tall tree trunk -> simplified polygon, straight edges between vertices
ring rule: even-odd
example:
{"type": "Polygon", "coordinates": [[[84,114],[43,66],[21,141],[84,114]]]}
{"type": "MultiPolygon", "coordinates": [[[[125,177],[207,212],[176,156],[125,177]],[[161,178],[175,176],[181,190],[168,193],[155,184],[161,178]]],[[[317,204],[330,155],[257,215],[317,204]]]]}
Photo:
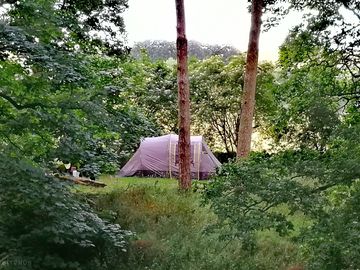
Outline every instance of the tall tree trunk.
{"type": "Polygon", "coordinates": [[[185,21],[184,0],[175,0],[176,5],[177,25],[177,69],[178,91],[179,119],[179,185],[180,189],[187,190],[191,188],[191,184],[190,157],[191,153],[190,136],[190,99],[189,86],[187,62],[188,54],[188,46],[185,31],[185,21]]]}
{"type": "Polygon", "coordinates": [[[238,135],[237,156],[239,158],[247,157],[250,151],[251,147],[252,124],[253,120],[255,105],[256,78],[257,74],[258,58],[258,49],[261,24],[262,9],[264,5],[263,0],[252,0],[251,17],[251,26],[250,30],[247,57],[244,86],[240,116],[240,123],[238,135]]]}

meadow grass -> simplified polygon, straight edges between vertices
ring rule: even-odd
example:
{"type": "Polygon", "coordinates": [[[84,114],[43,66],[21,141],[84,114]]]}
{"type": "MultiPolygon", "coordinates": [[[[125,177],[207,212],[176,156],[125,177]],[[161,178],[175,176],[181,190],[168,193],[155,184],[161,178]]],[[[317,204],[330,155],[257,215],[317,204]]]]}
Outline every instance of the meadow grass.
{"type": "Polygon", "coordinates": [[[78,185],[74,186],[74,189],[83,193],[96,194],[108,193],[119,189],[123,190],[138,186],[147,187],[156,187],[158,186],[164,188],[171,189],[175,189],[178,187],[178,183],[177,179],[161,178],[153,178],[131,177],[118,177],[110,175],[104,175],[97,180],[106,184],[106,187],[100,187],[86,186],[78,185]]]}
{"type": "Polygon", "coordinates": [[[298,265],[297,246],[285,238],[281,238],[273,232],[264,232],[259,234],[258,241],[259,248],[253,255],[242,250],[241,240],[220,241],[218,233],[205,233],[208,226],[216,222],[216,217],[209,206],[201,205],[201,194],[197,192],[182,193],[178,189],[178,184],[175,179],[143,178],[120,178],[105,176],[100,179],[108,185],[104,188],[77,186],[76,190],[82,194],[86,194],[94,203],[94,207],[100,216],[114,223],[120,224],[124,229],[128,229],[136,233],[136,237],[131,241],[127,261],[117,269],[129,269],[134,270],[146,269],[163,270],[167,269],[192,270],[238,269],[243,270],[264,269],[289,270],[291,266],[298,265]]]}

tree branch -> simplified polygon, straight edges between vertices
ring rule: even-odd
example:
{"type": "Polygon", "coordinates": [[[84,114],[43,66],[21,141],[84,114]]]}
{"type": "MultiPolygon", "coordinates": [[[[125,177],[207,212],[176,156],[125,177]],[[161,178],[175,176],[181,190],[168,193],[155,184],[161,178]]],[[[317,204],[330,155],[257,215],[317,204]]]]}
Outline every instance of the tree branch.
{"type": "Polygon", "coordinates": [[[328,185],[321,186],[311,191],[311,193],[315,193],[320,192],[327,190],[327,189],[337,185],[336,183],[332,183],[330,184],[326,184],[328,185]]]}
{"type": "Polygon", "coordinates": [[[0,92],[0,97],[2,98],[11,104],[14,108],[18,110],[31,109],[35,109],[36,107],[49,108],[53,108],[72,109],[82,109],[80,105],[81,104],[72,104],[64,103],[62,107],[61,104],[57,104],[53,105],[45,104],[40,102],[36,102],[24,104],[21,104],[17,103],[17,101],[11,97],[7,95],[3,92],[0,92]]]}
{"type": "Polygon", "coordinates": [[[1,97],[7,101],[15,108],[18,110],[21,110],[25,108],[24,106],[19,104],[12,98],[6,95],[2,92],[0,92],[0,97],[1,97]]]}
{"type": "Polygon", "coordinates": [[[355,11],[355,10],[351,8],[346,4],[342,5],[348,10],[351,11],[360,21],[360,14],[355,11]]]}
{"type": "Polygon", "coordinates": [[[24,150],[10,139],[9,136],[5,135],[7,134],[1,133],[2,137],[3,135],[7,141],[22,153],[24,154],[25,152],[24,150]]]}

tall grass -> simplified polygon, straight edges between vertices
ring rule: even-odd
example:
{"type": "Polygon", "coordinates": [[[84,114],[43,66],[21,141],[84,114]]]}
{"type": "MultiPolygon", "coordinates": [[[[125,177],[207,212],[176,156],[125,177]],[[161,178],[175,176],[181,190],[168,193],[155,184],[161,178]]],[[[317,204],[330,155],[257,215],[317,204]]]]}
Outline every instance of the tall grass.
{"type": "Polygon", "coordinates": [[[107,179],[108,189],[98,192],[92,188],[85,191],[95,197],[95,207],[101,216],[121,225],[122,227],[136,232],[137,236],[131,243],[128,260],[117,269],[152,269],[156,270],[175,269],[183,270],[242,269],[267,269],[287,269],[291,266],[297,264],[297,247],[285,239],[281,239],[271,232],[259,235],[259,250],[251,255],[241,250],[241,242],[237,240],[231,240],[230,242],[220,241],[217,234],[208,234],[204,232],[207,226],[215,222],[216,218],[209,208],[201,205],[200,194],[196,192],[185,194],[178,191],[176,181],[168,180],[142,180],[133,179],[126,183],[119,184],[116,179],[111,180],[107,179]]]}

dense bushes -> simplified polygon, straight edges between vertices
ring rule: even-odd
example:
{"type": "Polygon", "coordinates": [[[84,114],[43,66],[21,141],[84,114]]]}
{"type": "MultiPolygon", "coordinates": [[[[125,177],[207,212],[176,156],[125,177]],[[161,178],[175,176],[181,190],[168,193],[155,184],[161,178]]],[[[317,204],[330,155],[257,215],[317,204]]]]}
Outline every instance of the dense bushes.
{"type": "Polygon", "coordinates": [[[300,246],[309,269],[354,269],[360,264],[358,257],[360,247],[358,233],[360,221],[359,216],[360,212],[359,205],[360,156],[359,125],[339,127],[333,134],[323,152],[305,148],[284,151],[273,154],[262,153],[254,154],[247,159],[225,164],[207,187],[204,198],[218,216],[219,220],[212,228],[228,239],[237,238],[241,239],[243,249],[255,252],[258,243],[256,237],[259,231],[275,231],[280,235],[292,234],[294,242],[300,246]],[[308,221],[298,228],[295,233],[290,232],[295,229],[294,217],[300,213],[305,216],[308,221]]]}
{"type": "Polygon", "coordinates": [[[35,168],[28,164],[0,155],[0,184],[1,188],[0,199],[0,269],[7,269],[87,269],[111,269],[121,261],[126,251],[128,237],[132,234],[128,231],[122,230],[120,226],[105,222],[100,218],[84,203],[79,202],[67,189],[64,185],[57,180],[45,175],[43,171],[35,168]]]}
{"type": "Polygon", "coordinates": [[[329,211],[324,213],[316,224],[309,231],[305,231],[302,241],[304,252],[309,258],[309,268],[314,269],[357,269],[360,264],[360,236],[359,232],[360,228],[360,182],[358,181],[350,188],[344,186],[335,188],[330,192],[329,205],[329,211]]]}
{"type": "Polygon", "coordinates": [[[236,270],[271,269],[288,269],[289,266],[297,264],[296,257],[297,247],[285,239],[279,239],[271,233],[259,236],[259,248],[254,255],[241,249],[241,242],[237,239],[226,241],[219,241],[219,234],[207,234],[206,229],[208,225],[216,221],[216,217],[210,209],[200,205],[201,200],[198,193],[183,194],[176,191],[176,184],[173,188],[168,186],[163,187],[144,184],[140,186],[124,187],[99,196],[96,200],[96,208],[104,216],[137,233],[137,239],[130,244],[129,256],[127,262],[115,269],[126,269],[137,270],[144,269],[163,270],[167,269],[188,270],[213,270],[232,269],[236,270]]]}

